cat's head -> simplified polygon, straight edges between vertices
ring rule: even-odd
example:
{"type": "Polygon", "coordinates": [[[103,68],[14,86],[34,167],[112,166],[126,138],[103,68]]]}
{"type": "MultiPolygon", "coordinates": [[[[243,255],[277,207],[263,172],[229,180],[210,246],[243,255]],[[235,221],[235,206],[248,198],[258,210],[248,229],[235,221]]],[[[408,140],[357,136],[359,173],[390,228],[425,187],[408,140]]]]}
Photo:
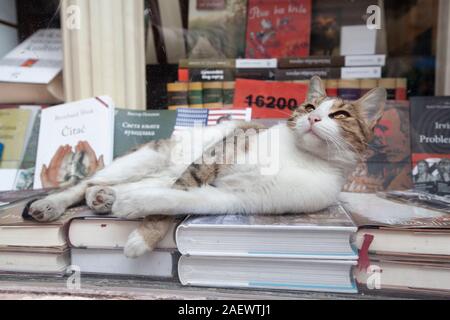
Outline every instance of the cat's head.
{"type": "Polygon", "coordinates": [[[386,90],[382,88],[375,88],[356,101],[348,101],[335,97],[327,97],[323,83],[319,77],[313,77],[310,82],[309,92],[306,101],[296,109],[288,121],[288,125],[295,133],[298,147],[324,159],[349,163],[354,163],[365,151],[372,137],[374,128],[383,111],[386,99],[386,90]]]}

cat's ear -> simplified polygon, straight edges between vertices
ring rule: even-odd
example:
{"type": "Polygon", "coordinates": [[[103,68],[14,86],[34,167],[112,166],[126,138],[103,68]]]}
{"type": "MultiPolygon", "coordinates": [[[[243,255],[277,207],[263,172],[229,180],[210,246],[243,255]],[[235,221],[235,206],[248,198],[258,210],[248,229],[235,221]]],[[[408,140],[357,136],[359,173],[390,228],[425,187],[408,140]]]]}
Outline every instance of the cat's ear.
{"type": "Polygon", "coordinates": [[[354,103],[360,107],[365,117],[367,122],[371,129],[373,129],[378,121],[381,117],[383,113],[387,97],[387,91],[383,88],[375,88],[371,90],[358,100],[354,103]]]}
{"type": "Polygon", "coordinates": [[[313,76],[310,81],[309,86],[309,90],[307,96],[307,101],[311,101],[320,98],[326,97],[326,93],[324,85],[320,77],[316,76],[313,76]]]}

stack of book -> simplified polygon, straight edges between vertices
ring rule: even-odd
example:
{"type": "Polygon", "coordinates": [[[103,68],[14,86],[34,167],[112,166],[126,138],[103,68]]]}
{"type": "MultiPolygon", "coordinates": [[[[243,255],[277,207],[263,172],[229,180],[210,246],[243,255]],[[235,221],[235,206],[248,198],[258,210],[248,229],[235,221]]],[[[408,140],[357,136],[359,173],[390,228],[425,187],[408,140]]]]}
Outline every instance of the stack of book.
{"type": "Polygon", "coordinates": [[[320,212],[308,214],[265,216],[249,216],[237,215],[190,217],[177,228],[176,239],[178,249],[183,255],[179,261],[178,270],[180,280],[183,285],[246,288],[260,288],[355,293],[357,290],[351,276],[352,266],[356,265],[357,254],[350,244],[350,237],[356,233],[356,227],[342,206],[334,206],[320,212]]]}
{"type": "Polygon", "coordinates": [[[45,223],[39,223],[31,219],[24,218],[23,213],[29,198],[3,207],[0,214],[0,273],[6,274],[17,273],[58,275],[61,276],[65,274],[67,268],[70,264],[70,253],[66,237],[66,230],[67,224],[73,216],[77,214],[81,209],[70,209],[57,221],[45,223]]]}
{"type": "Polygon", "coordinates": [[[355,194],[343,193],[341,196],[359,229],[353,244],[358,247],[360,251],[359,266],[354,269],[357,282],[361,290],[372,293],[391,291],[414,293],[442,293],[448,295],[450,291],[450,249],[448,245],[450,238],[450,226],[448,214],[448,206],[441,210],[431,209],[406,203],[390,201],[374,194],[355,194]]]}

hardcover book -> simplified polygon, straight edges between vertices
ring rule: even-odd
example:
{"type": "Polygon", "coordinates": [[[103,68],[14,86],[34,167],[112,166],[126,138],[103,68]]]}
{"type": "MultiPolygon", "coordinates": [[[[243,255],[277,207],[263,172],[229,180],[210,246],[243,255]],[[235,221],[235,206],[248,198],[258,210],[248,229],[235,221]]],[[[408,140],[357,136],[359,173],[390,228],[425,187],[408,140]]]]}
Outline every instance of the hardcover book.
{"type": "Polygon", "coordinates": [[[404,190],[412,188],[411,171],[410,125],[408,121],[411,109],[407,101],[388,101],[385,106],[385,110],[381,118],[375,127],[374,132],[374,138],[370,141],[368,150],[359,163],[354,171],[348,178],[348,180],[344,187],[344,191],[355,192],[373,192],[387,190],[404,190]]]}
{"type": "Polygon", "coordinates": [[[114,124],[114,105],[109,97],[103,96],[47,108],[42,110],[36,164],[36,171],[34,179],[34,189],[69,186],[92,174],[112,162],[113,156],[114,124]]]}
{"type": "Polygon", "coordinates": [[[124,255],[122,250],[83,249],[71,248],[72,264],[79,266],[82,274],[95,274],[125,276],[140,276],[169,279],[175,277],[177,273],[177,266],[179,255],[176,251],[156,250],[145,254],[135,259],[129,259],[124,255]]]}
{"type": "Polygon", "coordinates": [[[344,260],[356,259],[357,255],[350,244],[350,237],[356,232],[356,228],[343,206],[336,205],[322,211],[309,214],[267,215],[246,216],[242,215],[222,215],[190,217],[179,226],[176,233],[176,240],[179,251],[183,254],[199,256],[230,256],[253,257],[289,258],[344,260]]]}
{"type": "Polygon", "coordinates": [[[413,97],[411,100],[411,124],[412,128],[411,133],[412,159],[413,169],[412,174],[415,188],[432,193],[436,193],[442,195],[450,195],[450,156],[449,152],[450,144],[450,97],[413,97]]]}
{"type": "Polygon", "coordinates": [[[261,0],[249,0],[247,20],[246,53],[246,58],[268,58],[291,57],[304,57],[309,55],[311,19],[311,0],[291,0],[287,1],[261,0]]]}
{"type": "Polygon", "coordinates": [[[115,114],[114,147],[114,158],[119,157],[124,155],[134,148],[153,140],[165,139],[170,138],[174,129],[176,118],[176,111],[166,110],[158,110],[140,111],[134,110],[116,109],[115,114]]]}

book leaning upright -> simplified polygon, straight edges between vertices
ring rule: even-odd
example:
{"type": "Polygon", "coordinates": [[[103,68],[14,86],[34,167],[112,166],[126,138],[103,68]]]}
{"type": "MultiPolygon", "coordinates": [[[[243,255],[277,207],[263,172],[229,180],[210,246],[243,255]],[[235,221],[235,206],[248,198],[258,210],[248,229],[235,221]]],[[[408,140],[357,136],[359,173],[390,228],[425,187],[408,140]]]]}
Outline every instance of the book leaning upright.
{"type": "Polygon", "coordinates": [[[102,96],[42,109],[36,163],[36,169],[34,179],[34,189],[63,187],[71,185],[101,169],[111,163],[113,158],[114,126],[114,104],[108,96],[102,96]]]}
{"type": "Polygon", "coordinates": [[[252,216],[235,215],[195,217],[188,218],[177,230],[176,239],[179,251],[183,254],[178,265],[179,278],[183,285],[223,287],[259,288],[355,293],[357,290],[351,276],[352,267],[356,264],[357,255],[349,241],[356,231],[356,227],[343,207],[336,205],[320,212],[294,215],[252,216]]]}

